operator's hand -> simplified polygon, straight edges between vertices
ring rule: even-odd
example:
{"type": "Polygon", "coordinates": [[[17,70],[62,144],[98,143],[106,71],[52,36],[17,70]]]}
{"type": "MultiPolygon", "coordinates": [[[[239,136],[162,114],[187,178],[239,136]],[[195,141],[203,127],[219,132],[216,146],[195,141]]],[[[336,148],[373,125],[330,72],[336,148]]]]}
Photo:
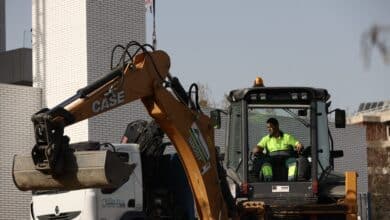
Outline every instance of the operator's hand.
{"type": "Polygon", "coordinates": [[[129,139],[125,136],[123,136],[120,143],[122,144],[126,144],[128,140],[129,139]]]}
{"type": "Polygon", "coordinates": [[[252,149],[252,153],[255,154],[259,152],[259,148],[256,146],[255,145],[252,149]]]}
{"type": "Polygon", "coordinates": [[[296,151],[299,153],[303,150],[303,145],[301,143],[297,143],[296,147],[296,151]]]}
{"type": "Polygon", "coordinates": [[[263,151],[263,149],[256,145],[256,146],[253,147],[252,151],[253,155],[258,155],[262,153],[263,151]]]}

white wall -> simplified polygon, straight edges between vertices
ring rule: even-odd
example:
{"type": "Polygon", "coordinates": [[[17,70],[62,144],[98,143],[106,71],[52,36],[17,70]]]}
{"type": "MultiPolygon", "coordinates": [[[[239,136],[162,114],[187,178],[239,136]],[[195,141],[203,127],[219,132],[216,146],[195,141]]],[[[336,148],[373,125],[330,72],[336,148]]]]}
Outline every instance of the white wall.
{"type": "Polygon", "coordinates": [[[12,179],[12,163],[14,154],[30,154],[34,143],[33,125],[30,119],[33,113],[37,112],[41,106],[41,89],[30,87],[4,84],[0,84],[0,122],[1,126],[0,133],[0,211],[0,219],[8,220],[9,219],[28,219],[29,213],[29,206],[31,199],[31,192],[20,192],[15,186],[12,179]]]}
{"type": "MultiPolygon", "coordinates": [[[[43,89],[43,105],[51,108],[58,104],[75,93],[78,89],[87,85],[87,57],[86,18],[86,5],[85,1],[71,0],[53,0],[49,1],[41,0],[34,0],[32,6],[32,27],[33,69],[33,85],[43,89]]],[[[64,132],[72,137],[72,142],[77,141],[85,141],[88,137],[88,123],[85,121],[69,127],[64,132]]]]}
{"type": "MultiPolygon", "coordinates": [[[[44,106],[52,107],[69,97],[75,94],[77,90],[96,80],[100,76],[109,72],[111,49],[117,44],[125,44],[131,40],[135,40],[143,43],[145,39],[145,12],[144,1],[122,0],[89,0],[85,1],[73,0],[33,0],[33,44],[33,85],[43,89],[43,102],[44,106]]],[[[65,129],[65,133],[71,137],[71,142],[91,140],[119,141],[125,127],[130,120],[130,106],[117,109],[96,118],[83,121],[65,129]],[[104,129],[108,131],[108,136],[104,129]]]]}

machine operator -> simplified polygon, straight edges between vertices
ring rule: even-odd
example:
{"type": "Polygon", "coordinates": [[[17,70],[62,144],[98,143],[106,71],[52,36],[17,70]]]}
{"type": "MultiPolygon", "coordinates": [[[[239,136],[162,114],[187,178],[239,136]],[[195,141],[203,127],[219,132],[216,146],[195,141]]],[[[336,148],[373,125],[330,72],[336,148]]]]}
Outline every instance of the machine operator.
{"type": "Polygon", "coordinates": [[[266,154],[261,163],[261,171],[264,178],[266,182],[274,180],[273,167],[277,166],[276,164],[283,163],[283,167],[287,168],[288,172],[288,181],[295,181],[297,174],[297,163],[296,158],[293,151],[300,152],[303,148],[302,144],[293,136],[289,134],[282,132],[279,128],[279,123],[277,119],[273,118],[269,118],[267,121],[267,128],[269,135],[264,136],[260,141],[253,149],[253,153],[256,155],[262,154],[265,148],[266,154]]]}

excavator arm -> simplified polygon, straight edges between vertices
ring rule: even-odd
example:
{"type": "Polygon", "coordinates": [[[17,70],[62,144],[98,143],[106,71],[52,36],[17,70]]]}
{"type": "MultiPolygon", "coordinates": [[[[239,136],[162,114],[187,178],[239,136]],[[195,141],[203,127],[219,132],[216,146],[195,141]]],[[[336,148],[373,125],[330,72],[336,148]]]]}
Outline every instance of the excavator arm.
{"type": "MultiPolygon", "coordinates": [[[[112,173],[122,172],[126,176],[130,175],[132,167],[118,168],[120,164],[112,153],[97,151],[75,152],[69,148],[69,138],[64,135],[64,128],[70,125],[110,110],[135,100],[141,100],[151,117],[153,117],[170,139],[175,147],[182,163],[194,195],[197,209],[201,219],[227,219],[227,208],[222,194],[220,180],[217,169],[218,164],[214,142],[214,135],[213,126],[210,119],[199,110],[176,78],[172,78],[169,73],[170,61],[169,56],[163,51],[148,51],[141,45],[137,44],[143,52],[135,55],[128,61],[92,84],[80,90],[73,96],[52,109],[44,109],[35,114],[32,118],[35,133],[36,143],[33,148],[31,156],[22,157],[17,155],[14,159],[13,175],[16,186],[23,190],[52,189],[77,189],[89,187],[112,187],[115,178],[112,173]],[[90,172],[99,166],[103,167],[103,172],[90,172]],[[35,168],[27,172],[22,172],[32,166],[35,168]],[[99,160],[103,160],[102,164],[97,164],[99,160]]],[[[116,182],[123,182],[123,176],[116,182]]]]}
{"type": "Polygon", "coordinates": [[[129,63],[122,67],[116,69],[87,87],[78,90],[76,94],[55,107],[51,109],[43,109],[32,116],[34,127],[36,143],[32,151],[32,156],[36,169],[53,174],[60,175],[64,167],[63,162],[63,152],[67,150],[69,138],[63,134],[65,127],[83,120],[92,117],[143,97],[153,96],[153,84],[161,82],[167,75],[169,67],[169,58],[167,54],[161,51],[157,51],[145,58],[145,54],[141,54],[135,57],[135,62],[129,63]],[[160,77],[156,77],[158,73],[160,77]]]}

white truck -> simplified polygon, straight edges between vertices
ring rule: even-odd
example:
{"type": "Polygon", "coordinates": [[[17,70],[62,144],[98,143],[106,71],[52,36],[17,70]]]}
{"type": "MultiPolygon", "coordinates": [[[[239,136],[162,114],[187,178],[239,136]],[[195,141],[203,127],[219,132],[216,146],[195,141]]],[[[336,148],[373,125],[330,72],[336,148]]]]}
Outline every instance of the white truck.
{"type": "Polygon", "coordinates": [[[31,207],[31,219],[35,220],[50,219],[84,219],[82,220],[97,219],[102,220],[121,219],[125,214],[128,215],[131,213],[133,217],[143,217],[142,172],[142,164],[138,144],[119,144],[113,146],[123,159],[132,164],[136,164],[134,171],[127,182],[117,189],[85,189],[70,191],[57,191],[53,190],[45,191],[33,191],[31,207]]]}
{"type": "MultiPolygon", "coordinates": [[[[83,149],[75,149],[76,151],[85,150],[96,150],[98,147],[101,150],[110,150],[116,152],[122,160],[135,167],[128,181],[118,188],[92,189],[85,189],[68,191],[48,190],[33,191],[30,214],[32,220],[124,220],[149,219],[158,216],[159,218],[178,219],[194,219],[194,207],[193,198],[181,164],[177,156],[177,154],[168,150],[155,152],[154,147],[159,146],[158,149],[165,149],[170,143],[161,143],[161,140],[154,141],[149,139],[136,137],[137,140],[147,147],[142,147],[138,144],[101,144],[97,143],[75,144],[83,149]]],[[[152,126],[155,124],[148,124],[144,123],[140,125],[139,121],[135,121],[135,126],[152,126]]],[[[152,129],[143,129],[141,130],[148,130],[150,134],[152,129]]],[[[144,134],[143,138],[149,136],[144,134]]]]}

